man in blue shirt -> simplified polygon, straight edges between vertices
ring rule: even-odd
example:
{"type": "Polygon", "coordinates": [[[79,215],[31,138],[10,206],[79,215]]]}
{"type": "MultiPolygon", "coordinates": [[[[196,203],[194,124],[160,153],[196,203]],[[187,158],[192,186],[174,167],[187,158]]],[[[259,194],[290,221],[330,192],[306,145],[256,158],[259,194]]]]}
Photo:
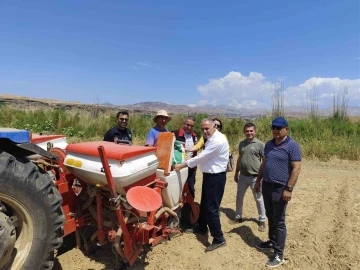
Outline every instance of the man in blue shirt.
{"type": "Polygon", "coordinates": [[[167,132],[166,124],[171,120],[171,118],[165,110],[159,110],[153,120],[156,124],[153,128],[150,129],[146,136],[145,145],[146,146],[156,146],[157,144],[158,137],[160,132],[167,132]]]}
{"type": "Polygon", "coordinates": [[[299,144],[294,140],[288,136],[288,123],[284,117],[276,117],[272,122],[271,130],[272,128],[273,139],[267,142],[265,146],[264,156],[255,185],[255,191],[260,193],[260,188],[262,183],[262,192],[267,216],[269,224],[268,241],[257,244],[256,247],[261,250],[270,249],[274,250],[273,255],[265,265],[272,268],[279,266],[284,263],[284,253],[286,234],[285,214],[287,205],[291,199],[293,189],[297,181],[301,166],[301,150],[299,144]]]}
{"type": "Polygon", "coordinates": [[[132,144],[132,135],[131,130],[127,127],[129,119],[129,115],[128,111],[119,111],[116,116],[116,118],[117,126],[114,127],[108,130],[104,136],[104,141],[106,141],[118,143],[125,143],[132,144]]]}

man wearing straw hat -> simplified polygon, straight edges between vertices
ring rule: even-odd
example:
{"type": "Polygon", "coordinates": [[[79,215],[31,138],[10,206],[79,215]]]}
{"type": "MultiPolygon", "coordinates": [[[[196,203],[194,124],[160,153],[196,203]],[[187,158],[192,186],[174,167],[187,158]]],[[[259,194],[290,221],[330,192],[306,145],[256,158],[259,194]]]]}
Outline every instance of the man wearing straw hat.
{"type": "Polygon", "coordinates": [[[157,144],[158,137],[160,132],[167,132],[166,125],[171,119],[171,118],[165,110],[159,110],[155,116],[154,115],[153,121],[157,124],[152,128],[151,128],[147,134],[145,142],[145,146],[156,146],[157,144]]]}

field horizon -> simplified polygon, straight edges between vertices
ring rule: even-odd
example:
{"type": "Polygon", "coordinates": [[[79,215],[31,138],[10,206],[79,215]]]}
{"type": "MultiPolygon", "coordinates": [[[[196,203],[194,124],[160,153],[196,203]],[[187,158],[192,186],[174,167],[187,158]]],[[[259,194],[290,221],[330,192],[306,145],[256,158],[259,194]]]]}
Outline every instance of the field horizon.
{"type": "MultiPolygon", "coordinates": [[[[58,100],[54,99],[28,97],[8,94],[0,94],[0,106],[7,105],[17,109],[33,110],[37,108],[48,109],[82,110],[91,111],[96,108],[103,113],[108,113],[123,109],[135,112],[153,113],[161,109],[164,109],[173,114],[192,114],[205,113],[211,115],[220,115],[228,118],[239,117],[249,117],[250,119],[259,116],[271,116],[271,109],[261,109],[237,108],[225,105],[214,106],[216,105],[194,106],[173,104],[162,102],[145,101],[132,104],[126,104],[116,105],[109,102],[102,102],[102,103],[94,101],[92,104],[75,101],[58,100]]],[[[307,108],[300,106],[284,106],[284,112],[286,116],[303,118],[308,116],[310,112],[307,108]]],[[[360,116],[360,107],[348,107],[347,112],[349,117],[355,117],[360,116]]],[[[326,109],[318,109],[318,116],[330,116],[333,112],[333,108],[328,108],[326,109]]]]}

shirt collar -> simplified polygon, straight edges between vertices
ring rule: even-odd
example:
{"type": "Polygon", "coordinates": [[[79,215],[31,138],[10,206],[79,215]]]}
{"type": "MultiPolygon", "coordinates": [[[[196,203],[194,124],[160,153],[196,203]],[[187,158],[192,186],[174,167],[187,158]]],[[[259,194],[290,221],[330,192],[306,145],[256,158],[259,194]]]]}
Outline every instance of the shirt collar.
{"type": "Polygon", "coordinates": [[[211,141],[215,139],[218,135],[219,134],[221,133],[217,130],[215,130],[215,131],[211,137],[207,139],[209,140],[207,141],[211,141]]]}
{"type": "MultiPolygon", "coordinates": [[[[182,127],[179,131],[179,136],[183,137],[185,133],[184,129],[182,127]]],[[[195,131],[194,133],[193,131],[191,135],[195,137],[196,135],[195,131]]]]}
{"type": "Polygon", "coordinates": [[[275,142],[275,138],[272,139],[273,143],[275,146],[279,146],[286,143],[290,140],[290,138],[288,135],[287,138],[279,144],[276,144],[275,142]]]}

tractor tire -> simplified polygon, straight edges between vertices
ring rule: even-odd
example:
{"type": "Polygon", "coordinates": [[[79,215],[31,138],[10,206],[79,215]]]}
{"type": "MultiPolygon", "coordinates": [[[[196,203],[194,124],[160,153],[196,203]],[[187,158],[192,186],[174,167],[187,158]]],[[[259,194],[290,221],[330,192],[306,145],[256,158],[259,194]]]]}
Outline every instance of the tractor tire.
{"type": "Polygon", "coordinates": [[[62,245],[63,227],[65,219],[61,206],[62,204],[62,198],[52,181],[49,175],[41,170],[30,161],[22,159],[18,159],[11,155],[5,152],[0,152],[0,212],[7,217],[0,220],[0,231],[2,225],[7,225],[7,231],[10,231],[9,236],[0,233],[4,245],[0,245],[0,269],[9,269],[13,270],[24,269],[52,269],[54,264],[52,260],[54,255],[54,250],[58,248],[62,245]],[[10,237],[16,232],[16,242],[10,237]]]}

